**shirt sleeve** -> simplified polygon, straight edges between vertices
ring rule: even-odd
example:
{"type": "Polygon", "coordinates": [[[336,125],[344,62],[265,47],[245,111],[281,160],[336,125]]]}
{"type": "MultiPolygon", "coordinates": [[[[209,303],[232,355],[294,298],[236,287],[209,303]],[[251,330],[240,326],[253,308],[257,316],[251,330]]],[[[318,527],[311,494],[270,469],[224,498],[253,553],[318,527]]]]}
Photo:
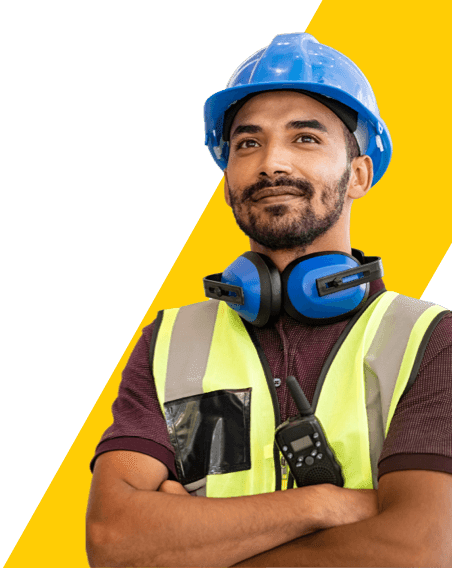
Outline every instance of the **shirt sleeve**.
{"type": "Polygon", "coordinates": [[[437,325],[429,341],[416,379],[409,391],[400,399],[395,412],[380,456],[378,477],[388,472],[412,469],[440,471],[452,473],[452,314],[447,314],[437,325]]]}
{"type": "Polygon", "coordinates": [[[144,328],[142,335],[138,341],[122,374],[118,395],[112,406],[113,423],[104,433],[92,459],[90,466],[93,471],[97,457],[103,453],[115,450],[125,450],[143,453],[161,461],[169,469],[169,479],[177,480],[174,456],[174,450],[170,442],[165,419],[161,411],[157,396],[154,380],[151,373],[149,359],[150,344],[155,325],[155,322],[144,328]]]}

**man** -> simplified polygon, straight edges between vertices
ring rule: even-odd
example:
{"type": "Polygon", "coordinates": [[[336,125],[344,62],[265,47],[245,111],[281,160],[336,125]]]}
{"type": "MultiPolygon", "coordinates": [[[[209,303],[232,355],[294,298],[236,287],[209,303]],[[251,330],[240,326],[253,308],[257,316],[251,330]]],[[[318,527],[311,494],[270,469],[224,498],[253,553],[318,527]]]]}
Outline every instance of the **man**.
{"type": "Polygon", "coordinates": [[[379,274],[363,279],[379,262],[351,249],[349,230],[351,207],[384,174],[391,156],[390,139],[366,79],[349,59],[305,34],[285,34],[244,62],[233,76],[227,88],[206,102],[207,144],[225,175],[225,196],[241,229],[250,237],[250,250],[222,273],[206,280],[207,293],[225,301],[216,300],[163,312],[143,333],[124,372],[119,395],[113,407],[115,421],[97,448],[87,521],[87,548],[91,566],[228,566],[232,565],[313,566],[452,566],[452,479],[451,410],[452,318],[445,309],[386,292],[379,274]],[[296,489],[273,439],[276,425],[298,413],[285,380],[294,375],[320,420],[345,477],[345,488],[317,480],[327,456],[312,449],[313,470],[306,459],[301,468],[311,483],[296,489]],[[326,294],[320,292],[323,278],[326,294]]]}

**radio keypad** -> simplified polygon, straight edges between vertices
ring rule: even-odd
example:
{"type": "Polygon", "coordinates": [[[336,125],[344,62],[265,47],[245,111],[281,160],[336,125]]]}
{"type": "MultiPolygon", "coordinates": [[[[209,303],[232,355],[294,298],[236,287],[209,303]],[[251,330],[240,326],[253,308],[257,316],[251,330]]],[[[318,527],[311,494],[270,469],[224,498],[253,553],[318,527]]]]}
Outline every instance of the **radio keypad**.
{"type": "MultiPolygon", "coordinates": [[[[324,454],[320,453],[318,449],[312,449],[309,456],[305,457],[302,455],[295,458],[295,467],[301,467],[305,464],[309,466],[314,464],[315,460],[314,458],[321,460],[324,454]]],[[[322,444],[320,440],[318,440],[319,436],[317,432],[311,433],[311,440],[315,446],[315,448],[321,448],[322,444]]],[[[286,445],[281,449],[285,452],[289,452],[286,454],[286,458],[291,460],[294,459],[294,454],[290,451],[288,446],[286,445]]]]}

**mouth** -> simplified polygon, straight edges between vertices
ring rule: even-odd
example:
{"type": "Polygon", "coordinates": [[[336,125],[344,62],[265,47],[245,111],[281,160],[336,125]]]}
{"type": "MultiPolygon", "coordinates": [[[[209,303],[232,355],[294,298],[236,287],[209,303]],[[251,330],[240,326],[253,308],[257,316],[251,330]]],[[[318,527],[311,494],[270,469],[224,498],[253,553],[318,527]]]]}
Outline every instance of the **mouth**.
{"type": "Polygon", "coordinates": [[[262,190],[257,192],[251,199],[254,203],[259,201],[264,203],[276,201],[286,201],[291,200],[295,198],[304,196],[304,194],[297,189],[292,187],[283,186],[283,187],[270,188],[266,188],[262,190]]]}

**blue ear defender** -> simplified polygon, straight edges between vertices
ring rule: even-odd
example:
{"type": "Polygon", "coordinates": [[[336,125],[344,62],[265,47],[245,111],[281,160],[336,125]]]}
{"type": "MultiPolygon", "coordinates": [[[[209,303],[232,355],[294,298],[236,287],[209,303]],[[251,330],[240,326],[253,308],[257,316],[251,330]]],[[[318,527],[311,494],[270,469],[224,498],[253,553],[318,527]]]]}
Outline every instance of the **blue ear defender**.
{"type": "Polygon", "coordinates": [[[281,275],[272,261],[261,253],[245,252],[222,273],[204,277],[205,296],[226,301],[243,319],[260,328],[279,316],[282,307],[289,315],[298,321],[313,325],[329,324],[349,317],[358,311],[365,303],[369,294],[369,282],[383,277],[383,269],[380,257],[365,257],[361,250],[352,249],[353,256],[339,251],[331,251],[316,253],[296,259],[285,268],[281,275]]]}
{"type": "Polygon", "coordinates": [[[360,309],[367,300],[369,293],[369,281],[364,282],[363,267],[355,257],[341,252],[330,251],[319,253],[315,253],[295,260],[286,267],[281,275],[284,290],[283,305],[286,312],[298,321],[312,324],[333,323],[350,316],[360,309]]]}
{"type": "Polygon", "coordinates": [[[243,254],[221,273],[208,276],[204,279],[205,296],[226,301],[242,318],[258,327],[262,327],[272,319],[277,317],[280,312],[282,298],[280,273],[271,259],[262,254],[248,251],[243,254]]]}

